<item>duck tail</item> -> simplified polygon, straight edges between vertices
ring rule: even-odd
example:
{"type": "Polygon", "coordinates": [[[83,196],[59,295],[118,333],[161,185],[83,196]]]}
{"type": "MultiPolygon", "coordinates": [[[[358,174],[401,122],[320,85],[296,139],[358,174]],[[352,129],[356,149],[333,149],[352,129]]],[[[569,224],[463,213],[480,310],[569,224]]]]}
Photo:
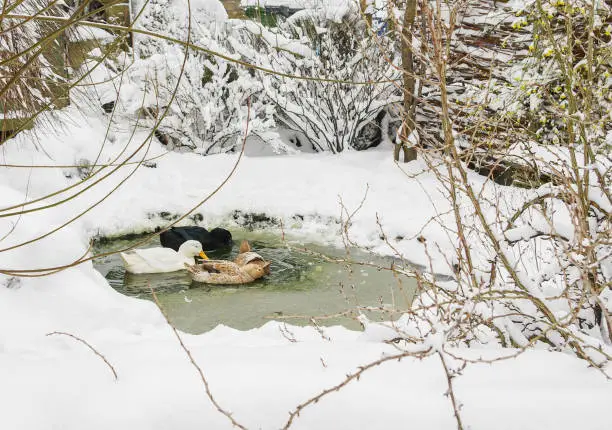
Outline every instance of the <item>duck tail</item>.
{"type": "Polygon", "coordinates": [[[239,253],[245,253],[251,251],[251,248],[249,243],[247,240],[243,240],[241,243],[239,250],[239,253]]]}

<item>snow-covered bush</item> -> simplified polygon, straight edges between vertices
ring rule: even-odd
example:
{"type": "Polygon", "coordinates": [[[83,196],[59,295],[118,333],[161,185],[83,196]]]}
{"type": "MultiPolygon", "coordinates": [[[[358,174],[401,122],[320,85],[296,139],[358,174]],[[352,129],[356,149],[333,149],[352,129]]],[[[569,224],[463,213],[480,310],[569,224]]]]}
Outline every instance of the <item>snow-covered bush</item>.
{"type": "Polygon", "coordinates": [[[400,75],[393,65],[394,58],[379,55],[381,47],[392,44],[387,38],[371,38],[358,11],[347,3],[331,11],[325,8],[305,9],[272,30],[252,21],[229,20],[219,2],[214,0],[192,3],[191,15],[184,4],[169,0],[156,0],[135,6],[134,15],[140,15],[136,27],[193,44],[187,46],[158,37],[134,34],[134,58],[123,56],[116,61],[107,59],[106,70],[97,74],[96,92],[101,93],[100,104],[105,105],[116,100],[115,112],[124,116],[133,116],[140,126],[156,128],[155,135],[171,148],[184,147],[205,154],[235,150],[249,116],[249,132],[257,134],[277,150],[287,149],[273,132],[276,127],[293,130],[308,141],[298,145],[307,145],[318,151],[340,152],[346,148],[364,149],[381,141],[383,133],[381,129],[385,107],[401,99],[401,93],[395,86],[400,75]],[[247,62],[261,69],[245,67],[247,62]],[[294,79],[295,74],[305,79],[294,79]]]}
{"type": "Polygon", "coordinates": [[[144,93],[147,101],[143,107],[147,116],[146,123],[154,124],[160,118],[159,133],[172,141],[173,146],[186,146],[206,154],[229,151],[235,148],[238,136],[245,131],[246,119],[250,116],[248,128],[251,133],[263,130],[272,125],[260,97],[261,85],[244,69],[237,68],[225,61],[200,53],[190,53],[183,67],[183,50],[175,47],[169,47],[167,52],[171,55],[155,55],[139,61],[144,64],[139,72],[143,74],[139,81],[143,86],[137,95],[144,93]],[[183,68],[182,76],[174,72],[183,68]],[[161,118],[167,108],[167,114],[161,118]]]}
{"type": "MultiPolygon", "coordinates": [[[[489,110],[487,120],[478,119],[490,101],[484,96],[479,105],[464,105],[460,111],[450,100],[445,73],[451,66],[444,50],[445,38],[456,37],[443,25],[442,10],[425,8],[427,18],[436,25],[430,26],[428,61],[435,66],[431,80],[440,82],[440,121],[449,127],[442,130],[444,151],[420,149],[421,157],[438,179],[440,187],[452,207],[452,222],[442,214],[431,221],[441,224],[456,243],[455,251],[441,250],[426,237],[419,237],[426,255],[441,254],[454,274],[452,282],[441,282],[430,277],[421,277],[422,292],[413,305],[401,331],[403,338],[426,343],[434,335],[438,345],[495,344],[519,348],[519,352],[531,347],[547,347],[572,353],[604,371],[612,359],[612,190],[612,165],[608,156],[612,134],[609,130],[609,96],[606,63],[609,59],[610,36],[603,37],[604,33],[594,11],[583,13],[579,2],[557,3],[555,7],[562,10],[562,26],[550,26],[556,15],[543,7],[544,1],[532,4],[539,11],[549,11],[537,21],[538,30],[532,39],[554,50],[552,54],[527,57],[521,66],[529,65],[530,76],[544,77],[529,95],[542,98],[539,112],[544,124],[555,124],[558,142],[549,142],[543,133],[526,133],[524,121],[507,122],[489,110]],[[518,161],[538,172],[547,172],[529,189],[506,188],[495,185],[490,176],[485,178],[472,172],[472,161],[483,148],[496,151],[496,164],[518,161]],[[455,129],[457,115],[466,115],[472,122],[468,134],[455,129]],[[550,85],[560,85],[568,103],[556,99],[550,85]],[[500,131],[514,139],[510,142],[495,141],[500,131]],[[577,12],[590,19],[572,19],[577,12]]],[[[496,65],[490,72],[491,76],[501,76],[506,65],[496,65]]],[[[508,90],[502,97],[514,97],[508,90]]]]}
{"type": "Polygon", "coordinates": [[[364,149],[376,141],[376,129],[372,134],[371,126],[385,107],[401,99],[401,93],[395,85],[401,74],[394,67],[393,55],[381,55],[381,51],[394,52],[386,47],[392,43],[386,37],[371,38],[357,8],[347,5],[330,16],[328,9],[306,9],[297,13],[274,29],[267,29],[254,23],[244,23],[246,29],[252,33],[253,45],[257,47],[259,54],[250,59],[257,64],[275,71],[279,74],[260,73],[266,95],[275,105],[277,121],[284,126],[303,134],[316,151],[340,152],[347,148],[364,149]]]}
{"type": "Polygon", "coordinates": [[[205,48],[208,52],[199,49],[191,48],[160,38],[137,35],[134,45],[135,57],[131,65],[116,64],[118,69],[125,70],[126,76],[121,88],[116,90],[118,77],[110,91],[114,91],[119,102],[116,106],[125,114],[138,116],[139,124],[148,127],[157,125],[156,136],[171,148],[186,147],[206,154],[229,151],[235,148],[238,136],[245,130],[246,118],[250,116],[249,129],[250,133],[264,130],[272,126],[271,115],[261,98],[262,86],[249,70],[213,54],[217,53],[230,57],[239,57],[229,41],[234,37],[232,24],[227,22],[225,12],[219,2],[212,0],[192,3],[191,14],[185,4],[166,0],[155,0],[144,4],[144,11],[138,27],[205,48]]]}

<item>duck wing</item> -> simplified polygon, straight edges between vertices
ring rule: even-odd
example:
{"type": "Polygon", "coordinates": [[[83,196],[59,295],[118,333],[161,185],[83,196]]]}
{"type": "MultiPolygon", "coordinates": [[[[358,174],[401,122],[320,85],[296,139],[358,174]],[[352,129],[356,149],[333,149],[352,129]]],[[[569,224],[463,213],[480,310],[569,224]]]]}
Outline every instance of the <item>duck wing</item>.
{"type": "Polygon", "coordinates": [[[207,238],[209,234],[208,230],[202,227],[196,226],[184,226],[182,227],[173,227],[172,229],[179,235],[186,240],[197,240],[201,242],[203,239],[207,238]]]}
{"type": "Polygon", "coordinates": [[[239,266],[233,262],[222,260],[209,260],[197,265],[184,264],[194,281],[215,284],[224,284],[228,285],[245,284],[253,281],[256,279],[247,273],[239,266]]]}
{"type": "Polygon", "coordinates": [[[250,252],[246,252],[238,254],[235,259],[235,263],[239,265],[239,266],[243,266],[251,262],[258,260],[264,261],[263,257],[259,254],[255,252],[249,251],[250,252]]]}
{"type": "Polygon", "coordinates": [[[124,259],[125,261],[130,260],[130,265],[143,267],[149,265],[149,269],[140,269],[141,273],[150,272],[148,273],[170,272],[180,270],[184,268],[184,263],[188,262],[193,263],[194,261],[179,254],[175,251],[169,248],[149,248],[145,249],[135,249],[125,255],[124,259]]]}
{"type": "Polygon", "coordinates": [[[201,264],[202,267],[209,270],[214,270],[220,273],[224,273],[233,276],[241,274],[240,266],[233,262],[224,260],[209,260],[202,263],[201,264]]]}

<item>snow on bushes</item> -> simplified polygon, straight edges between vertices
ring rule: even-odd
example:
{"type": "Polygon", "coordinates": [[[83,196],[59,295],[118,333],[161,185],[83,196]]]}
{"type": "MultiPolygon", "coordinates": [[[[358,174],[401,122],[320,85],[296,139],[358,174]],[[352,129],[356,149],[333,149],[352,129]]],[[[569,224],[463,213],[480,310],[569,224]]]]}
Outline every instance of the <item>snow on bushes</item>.
{"type": "Polygon", "coordinates": [[[392,46],[391,41],[383,37],[371,39],[358,12],[347,4],[337,10],[331,20],[325,8],[305,9],[272,30],[254,21],[225,20],[219,13],[201,13],[200,4],[192,5],[191,18],[185,8],[166,0],[155,0],[148,3],[137,23],[138,27],[202,47],[207,51],[187,47],[161,38],[135,35],[134,59],[115,61],[105,66],[113,72],[99,73],[97,91],[117,95],[117,110],[124,116],[136,116],[140,125],[151,127],[159,123],[156,136],[171,148],[188,148],[204,154],[232,151],[237,147],[249,113],[249,130],[271,144],[278,151],[289,151],[270,130],[278,126],[300,133],[305,144],[317,151],[340,152],[347,148],[364,149],[383,140],[381,126],[384,108],[402,98],[394,83],[400,76],[392,63],[394,59],[379,56],[380,45],[392,46]],[[256,70],[219,57],[216,53],[269,70],[256,70]],[[301,81],[286,75],[305,77],[301,81]]]}
{"type": "Polygon", "coordinates": [[[267,97],[275,104],[277,121],[285,127],[303,134],[315,150],[336,153],[348,148],[364,149],[381,141],[382,111],[391,104],[401,100],[401,92],[395,85],[401,74],[396,68],[392,41],[384,37],[371,37],[358,11],[353,7],[346,7],[337,21],[329,20],[325,9],[306,9],[295,14],[285,22],[280,24],[274,35],[266,35],[269,31],[253,27],[253,22],[245,25],[260,41],[262,50],[269,55],[257,57],[268,61],[259,64],[276,71],[280,74],[261,74],[267,97]],[[287,48],[287,39],[300,41],[310,48],[308,52],[287,48]],[[284,75],[297,75],[305,79],[298,79],[284,75]],[[390,54],[381,56],[381,51],[390,54]]]}

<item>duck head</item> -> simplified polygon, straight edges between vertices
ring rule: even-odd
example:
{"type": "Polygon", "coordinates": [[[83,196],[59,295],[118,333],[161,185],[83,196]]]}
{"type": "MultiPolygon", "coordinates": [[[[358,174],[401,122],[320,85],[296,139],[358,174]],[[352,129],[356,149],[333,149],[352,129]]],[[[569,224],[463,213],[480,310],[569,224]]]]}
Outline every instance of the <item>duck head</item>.
{"type": "Polygon", "coordinates": [[[246,273],[254,279],[258,279],[266,275],[270,275],[270,266],[271,262],[268,261],[263,264],[255,264],[251,263],[244,265],[243,269],[246,273]]]}
{"type": "Polygon", "coordinates": [[[232,243],[232,237],[231,233],[227,230],[222,228],[215,228],[211,230],[210,229],[209,233],[213,238],[215,243],[220,247],[229,247],[232,243]]]}
{"type": "Polygon", "coordinates": [[[208,258],[204,252],[203,253],[202,245],[199,241],[195,240],[189,240],[182,243],[178,250],[178,253],[186,257],[191,258],[196,257],[194,256],[199,256],[207,261],[208,258]]]}

